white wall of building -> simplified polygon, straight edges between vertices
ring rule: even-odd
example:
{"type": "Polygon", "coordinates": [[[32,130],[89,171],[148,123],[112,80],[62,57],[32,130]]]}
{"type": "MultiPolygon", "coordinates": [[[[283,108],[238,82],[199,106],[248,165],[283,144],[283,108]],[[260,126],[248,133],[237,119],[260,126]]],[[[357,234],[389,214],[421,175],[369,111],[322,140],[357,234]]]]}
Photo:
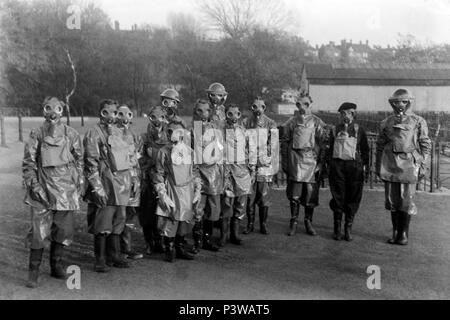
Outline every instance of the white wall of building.
{"type": "Polygon", "coordinates": [[[352,102],[357,104],[360,111],[391,111],[388,99],[397,88],[407,88],[412,92],[416,99],[413,108],[418,111],[445,111],[450,112],[450,86],[436,86],[429,87],[409,86],[376,86],[354,85],[324,85],[310,84],[310,94],[313,100],[313,106],[315,110],[336,110],[342,102],[352,102]]]}

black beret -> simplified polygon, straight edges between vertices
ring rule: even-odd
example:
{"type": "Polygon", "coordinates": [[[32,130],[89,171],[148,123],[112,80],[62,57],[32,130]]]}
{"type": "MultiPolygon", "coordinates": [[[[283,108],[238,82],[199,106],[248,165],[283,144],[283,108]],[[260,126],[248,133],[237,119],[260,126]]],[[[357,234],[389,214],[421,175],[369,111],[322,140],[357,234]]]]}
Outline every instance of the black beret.
{"type": "Polygon", "coordinates": [[[345,111],[343,110],[355,109],[355,110],[357,109],[357,105],[353,103],[347,102],[345,102],[339,107],[338,112],[345,111]]]}

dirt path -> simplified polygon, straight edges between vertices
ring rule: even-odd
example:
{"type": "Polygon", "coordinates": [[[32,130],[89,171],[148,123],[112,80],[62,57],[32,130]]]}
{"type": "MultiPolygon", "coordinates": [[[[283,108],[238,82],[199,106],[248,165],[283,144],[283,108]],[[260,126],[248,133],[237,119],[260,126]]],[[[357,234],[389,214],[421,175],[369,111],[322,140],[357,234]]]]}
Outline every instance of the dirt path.
{"type": "MultiPolygon", "coordinates": [[[[77,213],[77,232],[75,242],[68,255],[68,263],[80,266],[82,274],[81,281],[81,290],[68,290],[65,283],[49,277],[48,252],[43,263],[40,288],[33,290],[25,288],[28,252],[22,244],[28,223],[28,208],[22,204],[23,193],[20,169],[23,147],[22,143],[11,143],[9,149],[0,148],[0,299],[220,299],[421,299],[450,299],[450,234],[449,195],[419,193],[417,199],[420,215],[413,218],[411,226],[410,245],[405,247],[393,246],[384,243],[390,232],[390,221],[387,213],[383,208],[383,193],[379,191],[366,191],[354,227],[355,240],[350,243],[331,240],[332,216],[327,205],[330,198],[328,189],[321,190],[321,205],[316,211],[313,221],[320,236],[314,237],[307,236],[300,225],[298,234],[292,238],[285,235],[289,218],[289,208],[283,191],[274,191],[274,204],[270,212],[269,223],[271,234],[265,237],[257,233],[242,237],[246,240],[244,246],[238,247],[229,244],[219,253],[201,252],[194,262],[178,261],[172,264],[163,261],[161,254],[135,262],[130,270],[114,269],[110,274],[98,274],[93,271],[92,239],[86,232],[85,212],[77,213]],[[366,270],[369,265],[378,265],[381,270],[381,290],[368,290],[366,283],[368,276],[366,270]]],[[[135,233],[136,248],[142,250],[144,246],[141,233],[135,233]]]]}

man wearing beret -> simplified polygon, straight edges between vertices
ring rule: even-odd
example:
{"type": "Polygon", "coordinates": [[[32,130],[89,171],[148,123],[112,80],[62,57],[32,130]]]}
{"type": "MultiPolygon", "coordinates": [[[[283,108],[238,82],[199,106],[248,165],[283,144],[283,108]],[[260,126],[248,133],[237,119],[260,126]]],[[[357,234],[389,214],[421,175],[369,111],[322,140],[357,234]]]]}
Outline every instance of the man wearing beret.
{"type": "Polygon", "coordinates": [[[341,117],[341,122],[335,127],[333,127],[330,137],[330,147],[328,151],[329,175],[329,181],[332,198],[330,202],[330,207],[333,212],[334,218],[334,239],[338,241],[342,239],[341,228],[342,219],[345,214],[344,240],[352,241],[351,231],[354,217],[358,210],[361,201],[364,182],[364,175],[368,173],[369,163],[369,148],[366,134],[363,128],[358,125],[355,120],[357,105],[350,102],[345,102],[339,107],[338,111],[341,117]]]}

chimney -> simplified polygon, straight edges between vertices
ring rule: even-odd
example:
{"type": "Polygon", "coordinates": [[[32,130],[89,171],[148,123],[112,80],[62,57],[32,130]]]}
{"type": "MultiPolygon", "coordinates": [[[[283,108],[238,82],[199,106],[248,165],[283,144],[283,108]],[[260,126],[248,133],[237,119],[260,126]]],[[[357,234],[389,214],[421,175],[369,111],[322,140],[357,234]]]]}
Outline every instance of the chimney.
{"type": "Polygon", "coordinates": [[[360,39],[359,44],[362,45],[362,40],[361,41],[360,39]]]}
{"type": "Polygon", "coordinates": [[[369,46],[369,40],[366,40],[366,46],[369,46]]]}
{"type": "Polygon", "coordinates": [[[121,30],[120,29],[120,25],[118,21],[117,20],[114,22],[115,28],[113,28],[117,31],[121,30]]]}
{"type": "Polygon", "coordinates": [[[390,44],[389,45],[388,43],[387,48],[390,49],[390,44]]]}
{"type": "Polygon", "coordinates": [[[317,43],[315,46],[316,51],[317,50],[319,50],[319,45],[317,43]]]}
{"type": "Polygon", "coordinates": [[[350,45],[352,45],[352,39],[350,39],[350,45]]]}
{"type": "Polygon", "coordinates": [[[346,39],[342,39],[344,40],[341,40],[341,45],[344,47],[346,43],[346,39]]]}

